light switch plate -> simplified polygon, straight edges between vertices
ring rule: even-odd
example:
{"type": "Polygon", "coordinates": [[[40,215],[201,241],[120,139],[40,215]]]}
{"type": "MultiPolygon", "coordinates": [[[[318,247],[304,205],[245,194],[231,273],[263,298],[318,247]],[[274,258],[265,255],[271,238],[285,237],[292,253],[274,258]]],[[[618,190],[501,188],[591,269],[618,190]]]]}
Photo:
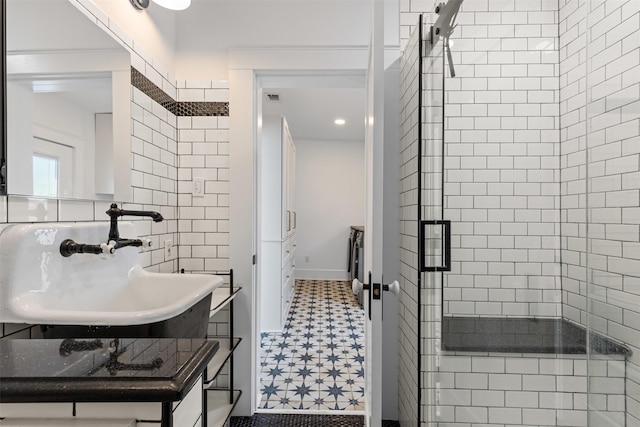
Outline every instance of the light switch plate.
{"type": "Polygon", "coordinates": [[[193,190],[192,195],[198,197],[204,197],[205,191],[205,185],[204,178],[200,177],[194,177],[193,180],[193,190]]]}
{"type": "Polygon", "coordinates": [[[177,254],[176,253],[177,250],[173,245],[172,239],[168,239],[164,241],[165,261],[171,260],[175,259],[177,254]]]}

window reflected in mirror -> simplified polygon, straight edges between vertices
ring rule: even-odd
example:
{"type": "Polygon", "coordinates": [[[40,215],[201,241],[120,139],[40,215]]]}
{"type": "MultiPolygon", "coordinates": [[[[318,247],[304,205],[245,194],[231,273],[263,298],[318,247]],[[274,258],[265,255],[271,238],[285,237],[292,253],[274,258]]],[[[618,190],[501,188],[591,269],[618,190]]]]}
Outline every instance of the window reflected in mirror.
{"type": "Polygon", "coordinates": [[[59,168],[59,160],[60,159],[43,154],[34,152],[33,159],[33,193],[35,196],[54,197],[58,197],[58,186],[59,178],[58,174],[59,168]]]}
{"type": "Polygon", "coordinates": [[[54,197],[72,197],[74,193],[74,182],[73,178],[75,169],[74,160],[74,148],[60,143],[36,137],[34,138],[33,153],[33,195],[37,196],[54,197]]]}

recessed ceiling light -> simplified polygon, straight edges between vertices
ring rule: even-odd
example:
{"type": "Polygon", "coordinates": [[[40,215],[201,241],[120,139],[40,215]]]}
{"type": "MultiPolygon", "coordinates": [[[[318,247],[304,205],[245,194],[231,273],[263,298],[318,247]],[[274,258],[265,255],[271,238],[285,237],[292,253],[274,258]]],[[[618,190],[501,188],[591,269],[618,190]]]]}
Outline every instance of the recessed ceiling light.
{"type": "Polygon", "coordinates": [[[333,122],[337,125],[343,125],[347,122],[343,119],[339,119],[341,118],[337,119],[333,122]]]}

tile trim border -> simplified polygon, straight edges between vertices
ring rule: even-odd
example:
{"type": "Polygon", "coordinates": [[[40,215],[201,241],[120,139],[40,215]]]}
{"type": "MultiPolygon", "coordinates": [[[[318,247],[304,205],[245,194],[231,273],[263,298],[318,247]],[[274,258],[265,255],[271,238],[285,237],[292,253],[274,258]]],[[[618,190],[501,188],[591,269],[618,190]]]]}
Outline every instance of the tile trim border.
{"type": "Polygon", "coordinates": [[[208,116],[220,116],[229,117],[229,102],[180,102],[175,100],[162,89],[155,84],[134,67],[131,67],[131,84],[177,117],[208,116]]]}

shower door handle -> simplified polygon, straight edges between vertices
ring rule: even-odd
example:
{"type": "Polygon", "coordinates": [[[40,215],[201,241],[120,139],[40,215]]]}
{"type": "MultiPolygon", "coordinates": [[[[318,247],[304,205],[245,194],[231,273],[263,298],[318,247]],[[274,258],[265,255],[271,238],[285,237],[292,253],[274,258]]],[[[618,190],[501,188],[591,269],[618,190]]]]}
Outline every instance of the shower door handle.
{"type": "Polygon", "coordinates": [[[451,271],[451,220],[426,220],[421,222],[422,246],[422,259],[420,259],[420,272],[434,272],[451,271]],[[427,241],[432,240],[425,237],[427,235],[426,230],[428,226],[442,226],[443,232],[443,237],[441,241],[441,248],[442,252],[441,257],[442,261],[441,265],[427,265],[425,258],[427,253],[427,241]]]}

